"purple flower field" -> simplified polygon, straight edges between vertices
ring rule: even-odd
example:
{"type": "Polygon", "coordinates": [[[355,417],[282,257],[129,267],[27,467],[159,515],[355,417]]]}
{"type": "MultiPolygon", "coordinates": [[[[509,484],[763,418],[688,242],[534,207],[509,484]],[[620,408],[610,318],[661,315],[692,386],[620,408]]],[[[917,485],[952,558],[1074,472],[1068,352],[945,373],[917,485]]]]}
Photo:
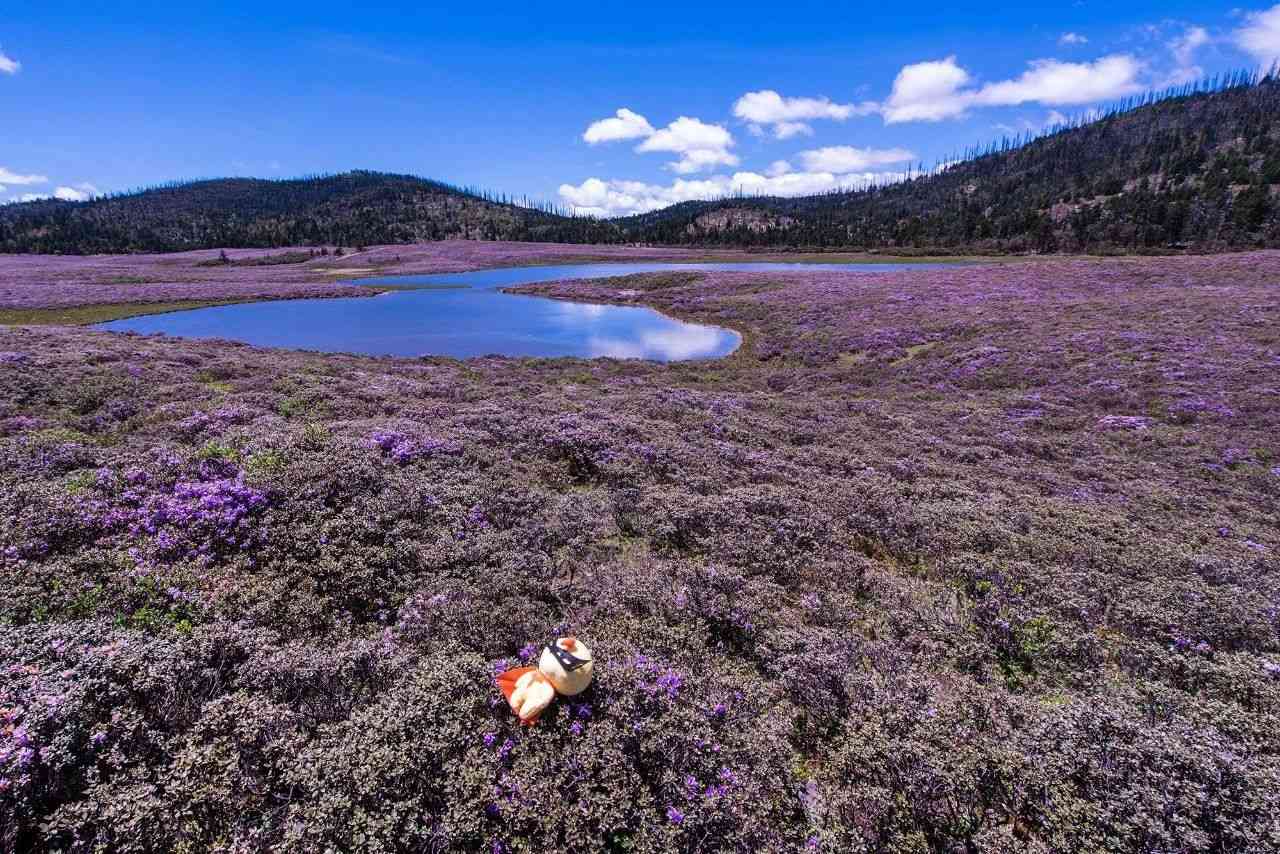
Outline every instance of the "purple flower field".
{"type": "MultiPolygon", "coordinates": [[[[386,359],[265,350],[229,343],[109,334],[68,327],[0,328],[0,850],[619,852],[1275,851],[1280,848],[1280,252],[1216,257],[1033,262],[856,276],[833,272],[657,274],[525,288],[547,296],[642,305],[742,332],[744,346],[724,361],[662,364],[601,359],[386,359]],[[492,679],[558,634],[581,636],[595,652],[595,685],[526,728],[516,723],[492,679]]],[[[3,304],[48,305],[87,294],[114,259],[31,259],[2,259],[3,304]]],[[[564,257],[542,246],[452,244],[377,248],[422,271],[564,257]]],[[[187,286],[208,294],[238,282],[272,296],[298,296],[316,277],[283,267],[229,268],[187,286]]],[[[217,252],[118,261],[162,269],[217,252]]]]}

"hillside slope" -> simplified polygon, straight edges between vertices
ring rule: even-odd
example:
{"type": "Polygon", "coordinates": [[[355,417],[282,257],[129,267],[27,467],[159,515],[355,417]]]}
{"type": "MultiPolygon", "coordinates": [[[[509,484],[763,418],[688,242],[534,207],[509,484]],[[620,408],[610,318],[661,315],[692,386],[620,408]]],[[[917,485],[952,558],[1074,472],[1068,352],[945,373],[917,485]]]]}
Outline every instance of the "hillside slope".
{"type": "Polygon", "coordinates": [[[1272,201],[1280,178],[1280,82],[1240,74],[1223,83],[1209,82],[1210,91],[1165,98],[1021,144],[969,158],[940,172],[882,188],[798,198],[752,198],[689,203],[618,221],[628,239],[665,243],[820,246],[1040,252],[1164,249],[1218,250],[1280,244],[1280,206],[1272,201]]]}
{"type": "Polygon", "coordinates": [[[184,183],[80,203],[51,200],[0,207],[0,251],[75,254],[174,251],[222,247],[268,247],[331,244],[346,245],[401,243],[452,238],[540,241],[606,242],[613,228],[594,221],[516,205],[413,176],[360,171],[338,175],[277,181],[236,178],[184,183]]]}

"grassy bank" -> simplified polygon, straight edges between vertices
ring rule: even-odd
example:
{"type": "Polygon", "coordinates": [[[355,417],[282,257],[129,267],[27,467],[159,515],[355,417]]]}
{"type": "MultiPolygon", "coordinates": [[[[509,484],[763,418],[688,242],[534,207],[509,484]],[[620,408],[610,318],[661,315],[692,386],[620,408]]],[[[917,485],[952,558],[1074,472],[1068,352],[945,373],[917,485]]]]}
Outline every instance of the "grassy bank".
{"type": "Polygon", "coordinates": [[[84,326],[127,318],[241,303],[246,300],[181,300],[159,303],[114,303],[53,308],[0,308],[0,325],[61,325],[84,326]]]}

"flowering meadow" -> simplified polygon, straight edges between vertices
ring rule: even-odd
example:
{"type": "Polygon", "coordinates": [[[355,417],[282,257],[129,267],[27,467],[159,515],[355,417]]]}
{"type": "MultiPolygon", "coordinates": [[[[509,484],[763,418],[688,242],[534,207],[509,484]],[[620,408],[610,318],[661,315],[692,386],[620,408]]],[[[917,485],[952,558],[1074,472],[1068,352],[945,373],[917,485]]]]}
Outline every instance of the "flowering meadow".
{"type": "MultiPolygon", "coordinates": [[[[547,296],[644,305],[744,334],[736,354],[713,362],[353,357],[45,326],[0,328],[0,851],[801,852],[1280,851],[1280,252],[1231,256],[1036,262],[885,273],[665,273],[524,288],[547,296]],[[515,721],[492,680],[558,634],[579,635],[595,651],[595,684],[525,729],[515,721]]],[[[515,262],[521,248],[426,246],[415,267],[515,262]]],[[[223,275],[266,289],[296,287],[287,268],[232,268],[223,275]]],[[[4,278],[3,303],[81,286],[4,278]]]]}

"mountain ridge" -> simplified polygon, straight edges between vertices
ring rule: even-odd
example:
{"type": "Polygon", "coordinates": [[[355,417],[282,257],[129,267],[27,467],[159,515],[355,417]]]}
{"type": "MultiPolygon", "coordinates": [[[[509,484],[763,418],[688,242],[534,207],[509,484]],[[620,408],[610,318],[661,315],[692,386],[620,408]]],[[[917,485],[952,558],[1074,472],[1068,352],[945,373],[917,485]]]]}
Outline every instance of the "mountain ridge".
{"type": "Polygon", "coordinates": [[[411,175],[365,171],[291,179],[225,178],[179,183],[82,202],[47,200],[0,206],[0,252],[74,254],[184,251],[194,249],[410,243],[450,238],[529,241],[955,253],[1208,252],[1280,246],[1280,88],[1274,74],[1236,73],[1206,85],[1137,100],[1102,117],[1009,145],[971,151],[960,162],[889,185],[799,197],[744,197],[684,202],[658,210],[612,219],[596,219],[551,206],[539,206],[411,175]]]}
{"type": "Polygon", "coordinates": [[[288,179],[228,178],[182,182],[79,202],[49,199],[0,207],[0,251],[78,254],[180,251],[215,248],[276,248],[285,246],[391,244],[454,238],[554,242],[609,242],[600,224],[542,207],[529,206],[413,175],[357,170],[340,174],[288,179]]]}

